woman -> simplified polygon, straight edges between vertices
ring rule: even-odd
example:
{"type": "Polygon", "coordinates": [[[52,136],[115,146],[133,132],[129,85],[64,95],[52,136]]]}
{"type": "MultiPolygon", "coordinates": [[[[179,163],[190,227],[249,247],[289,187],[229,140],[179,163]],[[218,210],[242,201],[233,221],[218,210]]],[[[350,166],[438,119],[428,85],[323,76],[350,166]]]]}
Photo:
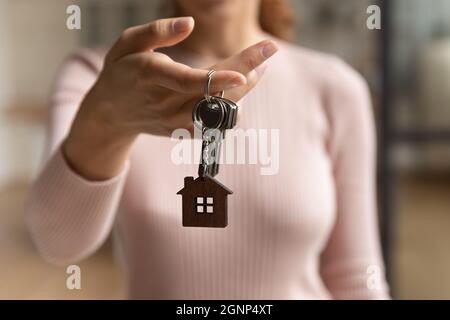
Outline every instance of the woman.
{"type": "Polygon", "coordinates": [[[239,1],[176,0],[177,15],[186,17],[160,20],[126,30],[108,53],[82,49],[66,63],[58,78],[50,110],[48,152],[50,156],[33,187],[27,204],[27,221],[34,240],[42,255],[49,261],[63,265],[81,260],[96,251],[108,236],[116,218],[127,269],[130,298],[173,299],[375,299],[388,297],[377,235],[374,195],[374,134],[368,90],[362,78],[339,59],[291,45],[262,30],[276,30],[277,13],[286,2],[261,0],[239,1]],[[240,104],[239,127],[243,129],[279,129],[279,171],[273,175],[262,175],[256,165],[222,166],[218,179],[235,192],[229,199],[229,225],[225,228],[184,228],[181,224],[181,198],[175,194],[182,186],[184,177],[197,173],[197,164],[175,165],[169,157],[174,144],[168,137],[177,128],[192,129],[191,111],[195,103],[202,97],[207,73],[210,68],[217,70],[210,85],[213,92],[225,90],[225,96],[240,104]],[[269,11],[272,16],[261,20],[259,13],[269,11]]]}

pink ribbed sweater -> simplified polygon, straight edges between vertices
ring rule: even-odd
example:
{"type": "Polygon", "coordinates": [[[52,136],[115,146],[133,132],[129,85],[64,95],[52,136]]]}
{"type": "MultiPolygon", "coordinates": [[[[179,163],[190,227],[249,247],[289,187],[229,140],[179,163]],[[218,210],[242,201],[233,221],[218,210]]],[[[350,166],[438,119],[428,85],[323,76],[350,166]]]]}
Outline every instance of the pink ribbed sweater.
{"type": "MultiPolygon", "coordinates": [[[[130,298],[168,299],[317,299],[388,298],[384,277],[377,230],[374,184],[374,127],[367,87],[360,76],[339,59],[278,41],[281,50],[270,59],[265,75],[256,88],[240,101],[241,111],[238,128],[280,129],[279,170],[276,175],[261,175],[259,164],[222,165],[217,178],[235,193],[228,198],[229,224],[227,228],[184,228],[181,223],[181,197],[175,193],[183,187],[183,177],[197,173],[197,164],[177,165],[171,162],[172,147],[178,143],[165,137],[141,135],[135,144],[130,158],[121,174],[107,181],[95,182],[89,181],[72,171],[61,154],[59,146],[67,133],[82,98],[93,83],[102,67],[103,51],[83,49],[72,55],[63,66],[57,80],[49,111],[47,157],[42,171],[34,183],[27,202],[27,223],[37,248],[48,261],[62,265],[79,261],[99,249],[115,225],[118,231],[128,278],[130,298]]],[[[177,59],[197,67],[194,61],[177,59]]]]}

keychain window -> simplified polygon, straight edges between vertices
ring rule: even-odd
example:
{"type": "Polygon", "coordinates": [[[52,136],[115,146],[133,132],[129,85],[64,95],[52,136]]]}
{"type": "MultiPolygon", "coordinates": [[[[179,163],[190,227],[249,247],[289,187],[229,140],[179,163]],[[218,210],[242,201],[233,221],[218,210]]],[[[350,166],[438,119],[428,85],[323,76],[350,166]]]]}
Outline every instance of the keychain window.
{"type": "Polygon", "coordinates": [[[213,208],[214,202],[212,197],[196,197],[196,213],[203,214],[203,213],[207,213],[212,214],[213,212],[213,208]]]}

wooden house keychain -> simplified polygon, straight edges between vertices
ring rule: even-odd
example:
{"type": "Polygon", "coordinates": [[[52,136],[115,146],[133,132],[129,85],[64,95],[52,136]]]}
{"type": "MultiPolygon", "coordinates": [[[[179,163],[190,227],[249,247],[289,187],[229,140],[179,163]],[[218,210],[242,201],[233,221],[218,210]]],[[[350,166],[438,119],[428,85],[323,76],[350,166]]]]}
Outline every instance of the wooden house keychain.
{"type": "Polygon", "coordinates": [[[226,227],[228,223],[227,212],[227,196],[233,192],[213,177],[218,174],[221,143],[225,137],[225,130],[233,128],[236,123],[238,107],[233,101],[224,98],[224,92],[222,91],[220,96],[209,96],[209,87],[215,70],[210,70],[207,75],[204,99],[200,100],[195,106],[193,110],[192,115],[195,127],[201,130],[202,134],[202,150],[200,163],[198,173],[199,177],[195,181],[193,177],[185,177],[184,182],[184,188],[177,193],[182,195],[183,226],[198,227],[226,227]]]}

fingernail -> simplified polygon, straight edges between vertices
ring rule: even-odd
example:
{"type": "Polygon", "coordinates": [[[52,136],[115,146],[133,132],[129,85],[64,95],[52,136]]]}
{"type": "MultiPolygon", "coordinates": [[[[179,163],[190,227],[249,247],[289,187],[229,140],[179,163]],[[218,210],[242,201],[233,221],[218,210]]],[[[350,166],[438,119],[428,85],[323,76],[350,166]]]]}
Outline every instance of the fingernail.
{"type": "Polygon", "coordinates": [[[176,33],[179,33],[187,30],[190,29],[191,25],[193,22],[193,18],[191,17],[183,17],[176,20],[173,25],[173,28],[176,33]]]}
{"type": "Polygon", "coordinates": [[[273,55],[277,50],[278,52],[278,47],[272,42],[268,42],[260,49],[263,57],[267,59],[268,58],[273,55]]]}

